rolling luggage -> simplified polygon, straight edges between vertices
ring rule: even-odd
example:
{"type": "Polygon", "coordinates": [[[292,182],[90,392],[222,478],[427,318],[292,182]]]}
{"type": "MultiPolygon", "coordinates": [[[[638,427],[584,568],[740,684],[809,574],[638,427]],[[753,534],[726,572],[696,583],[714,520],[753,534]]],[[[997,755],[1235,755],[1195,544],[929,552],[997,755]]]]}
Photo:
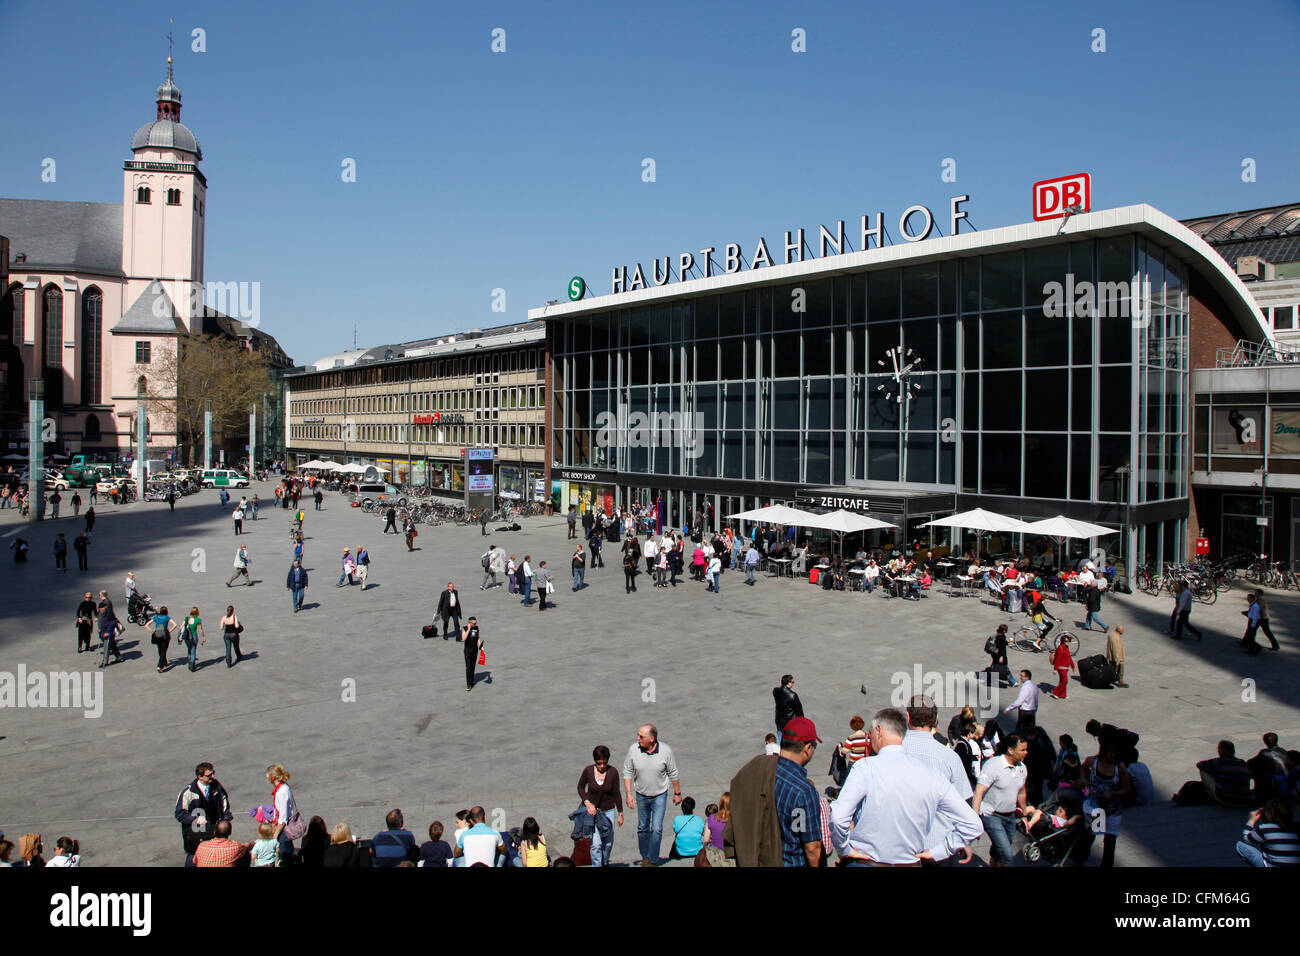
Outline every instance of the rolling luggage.
{"type": "Polygon", "coordinates": [[[1106,689],[1115,683],[1118,678],[1114,665],[1106,659],[1104,655],[1095,655],[1078,661],[1078,666],[1081,683],[1086,687],[1093,689],[1106,689]]]}

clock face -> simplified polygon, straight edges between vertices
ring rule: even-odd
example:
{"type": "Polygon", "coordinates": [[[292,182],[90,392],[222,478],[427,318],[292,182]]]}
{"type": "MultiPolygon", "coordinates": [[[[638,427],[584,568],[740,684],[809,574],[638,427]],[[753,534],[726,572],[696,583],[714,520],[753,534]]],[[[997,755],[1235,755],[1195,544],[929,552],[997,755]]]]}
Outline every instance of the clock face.
{"type": "Polygon", "coordinates": [[[923,387],[915,374],[921,367],[921,359],[912,349],[899,346],[887,350],[888,363],[882,359],[877,362],[882,370],[892,374],[892,379],[878,384],[877,389],[886,399],[901,403],[909,400],[923,387]]]}

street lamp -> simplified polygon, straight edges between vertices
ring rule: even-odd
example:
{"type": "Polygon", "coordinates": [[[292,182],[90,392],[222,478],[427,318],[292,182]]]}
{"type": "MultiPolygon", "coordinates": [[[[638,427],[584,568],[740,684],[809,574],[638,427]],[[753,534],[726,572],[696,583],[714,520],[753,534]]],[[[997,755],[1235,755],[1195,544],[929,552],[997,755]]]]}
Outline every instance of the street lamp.
{"type": "Polygon", "coordinates": [[[1257,523],[1259,527],[1260,538],[1259,545],[1259,557],[1260,561],[1265,561],[1265,547],[1269,518],[1267,511],[1266,486],[1267,471],[1266,466],[1257,469],[1260,476],[1260,486],[1261,490],[1260,503],[1260,513],[1257,523]]]}

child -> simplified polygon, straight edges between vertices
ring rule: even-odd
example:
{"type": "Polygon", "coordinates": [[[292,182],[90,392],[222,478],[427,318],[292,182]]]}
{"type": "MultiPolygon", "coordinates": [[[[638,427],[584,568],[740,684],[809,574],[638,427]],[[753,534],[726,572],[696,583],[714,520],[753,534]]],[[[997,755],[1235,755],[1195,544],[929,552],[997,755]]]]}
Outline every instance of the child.
{"type": "Polygon", "coordinates": [[[675,837],[670,857],[674,859],[694,859],[702,849],[706,830],[706,823],[704,819],[694,815],[695,803],[693,797],[687,796],[681,801],[681,813],[673,822],[675,837]]]}
{"type": "Polygon", "coordinates": [[[452,851],[450,845],[442,839],[444,828],[440,821],[433,821],[428,830],[430,840],[421,845],[419,865],[425,867],[445,867],[452,858],[452,851]]]}
{"type": "Polygon", "coordinates": [[[706,824],[709,834],[709,844],[718,849],[724,849],[723,834],[726,824],[730,818],[730,791],[721,794],[719,804],[710,804],[706,809],[706,824]]]}
{"type": "Polygon", "coordinates": [[[549,858],[547,852],[545,838],[541,835],[539,825],[534,817],[527,817],[524,822],[520,831],[519,851],[523,867],[549,867],[549,858]]]}
{"type": "Polygon", "coordinates": [[[765,738],[765,746],[764,755],[780,754],[779,746],[774,733],[768,733],[765,738]]]}
{"type": "MultiPolygon", "coordinates": [[[[1066,808],[1062,805],[1058,804],[1046,818],[1053,830],[1059,830],[1075,825],[1083,820],[1082,814],[1069,818],[1066,808]]],[[[1035,807],[1025,822],[1026,833],[1032,833],[1033,829],[1045,816],[1044,811],[1039,807],[1035,807]]]]}
{"type": "Polygon", "coordinates": [[[250,862],[252,867],[273,866],[278,866],[279,843],[274,837],[274,830],[272,824],[268,822],[261,822],[258,827],[258,840],[253,844],[250,862]]]}

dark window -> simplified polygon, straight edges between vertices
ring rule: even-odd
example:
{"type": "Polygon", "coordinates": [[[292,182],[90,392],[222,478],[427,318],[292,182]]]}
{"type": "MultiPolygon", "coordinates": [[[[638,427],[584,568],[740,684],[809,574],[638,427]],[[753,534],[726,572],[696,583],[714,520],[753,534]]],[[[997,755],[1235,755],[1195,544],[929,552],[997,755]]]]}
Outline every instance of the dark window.
{"type": "Polygon", "coordinates": [[[808,331],[804,333],[804,347],[803,376],[818,376],[831,374],[831,331],[824,329],[808,331]]]}
{"type": "Polygon", "coordinates": [[[984,434],[982,438],[983,452],[980,491],[985,494],[1016,496],[1020,495],[1021,459],[1021,435],[984,434]]]}
{"type": "Polygon", "coordinates": [[[1069,419],[1068,397],[1069,375],[1068,370],[1039,370],[1031,369],[1026,371],[1025,388],[1025,426],[1027,430],[1042,431],[1068,431],[1069,419]]]}
{"type": "Polygon", "coordinates": [[[1071,429],[1079,431],[1092,429],[1092,389],[1091,384],[1092,368],[1074,368],[1071,372],[1072,388],[1072,398],[1071,429]]]}
{"type": "Polygon", "coordinates": [[[1025,439],[1025,484],[1024,493],[1026,497],[1061,499],[1067,498],[1067,435],[1056,435],[1026,434],[1025,439]]]}
{"type": "Polygon", "coordinates": [[[980,438],[977,432],[964,432],[962,436],[963,453],[962,458],[962,466],[963,474],[961,488],[964,492],[978,492],[978,470],[980,438]]]}
{"type": "Polygon", "coordinates": [[[1023,363],[1022,342],[1022,318],[1019,312],[994,315],[984,315],[983,320],[983,368],[1021,368],[1023,363]]]}
{"type": "Polygon", "coordinates": [[[102,296],[101,291],[93,287],[85,293],[82,299],[82,321],[81,325],[82,351],[81,358],[82,404],[98,404],[101,400],[102,366],[101,340],[102,296]]]}
{"type": "Polygon", "coordinates": [[[875,433],[868,436],[868,479],[875,481],[888,481],[895,482],[899,480],[899,468],[898,437],[897,433],[875,433]]]}
{"type": "Polygon", "coordinates": [[[62,351],[63,323],[62,316],[63,292],[55,286],[51,285],[46,287],[43,298],[44,310],[43,360],[41,364],[47,368],[62,368],[62,351]]]}
{"type": "Polygon", "coordinates": [[[151,193],[149,187],[143,186],[137,187],[137,203],[142,204],[149,204],[151,201],[150,197],[151,193]]]}
{"type": "Polygon", "coordinates": [[[938,285],[939,269],[938,264],[930,264],[905,268],[902,273],[902,314],[904,318],[933,316],[938,314],[938,285]]]}
{"type": "Polygon", "coordinates": [[[148,341],[137,341],[135,348],[136,355],[135,360],[137,364],[150,364],[151,360],[151,343],[148,341]]]}
{"type": "Polygon", "coordinates": [[[981,262],[982,269],[981,308],[985,311],[1010,308],[1019,309],[1022,305],[1022,292],[1021,257],[1019,251],[982,257],[981,262]]]}
{"type": "Polygon", "coordinates": [[[1127,366],[1109,366],[1100,368],[1099,383],[1100,393],[1099,430],[1105,432],[1129,432],[1131,423],[1131,368],[1127,366]]]}
{"type": "Polygon", "coordinates": [[[179,189],[175,188],[167,189],[166,199],[167,205],[181,205],[181,193],[179,189]]]}
{"type": "Polygon", "coordinates": [[[1069,319],[1064,317],[1052,318],[1044,316],[1040,310],[1031,309],[1026,311],[1026,367],[1064,366],[1069,364],[1069,319]]]}
{"type": "Polygon", "coordinates": [[[935,481],[937,443],[935,434],[919,434],[913,433],[906,436],[907,446],[906,479],[909,482],[931,484],[935,481]]]}
{"type": "Polygon", "coordinates": [[[997,431],[1019,431],[1021,427],[1021,372],[983,373],[983,429],[997,431]]]}
{"type": "Polygon", "coordinates": [[[91,414],[86,417],[83,433],[83,440],[87,442],[99,442],[102,438],[101,428],[97,415],[91,414]]]}
{"type": "Polygon", "coordinates": [[[804,444],[806,475],[804,480],[810,483],[825,484],[830,483],[830,433],[826,431],[813,431],[805,433],[804,444]]]}
{"type": "Polygon", "coordinates": [[[868,307],[868,322],[872,323],[894,321],[900,317],[900,270],[889,270],[869,274],[867,281],[868,307]]]}
{"type": "Polygon", "coordinates": [[[7,299],[8,305],[12,312],[12,326],[13,342],[15,346],[21,347],[24,341],[24,315],[25,299],[22,284],[16,283],[9,288],[7,299]]]}
{"type": "MultiPolygon", "coordinates": [[[[804,428],[809,429],[828,429],[830,425],[830,378],[818,378],[807,381],[807,418],[804,428]]],[[[829,479],[819,479],[825,481],[829,479]]]]}

